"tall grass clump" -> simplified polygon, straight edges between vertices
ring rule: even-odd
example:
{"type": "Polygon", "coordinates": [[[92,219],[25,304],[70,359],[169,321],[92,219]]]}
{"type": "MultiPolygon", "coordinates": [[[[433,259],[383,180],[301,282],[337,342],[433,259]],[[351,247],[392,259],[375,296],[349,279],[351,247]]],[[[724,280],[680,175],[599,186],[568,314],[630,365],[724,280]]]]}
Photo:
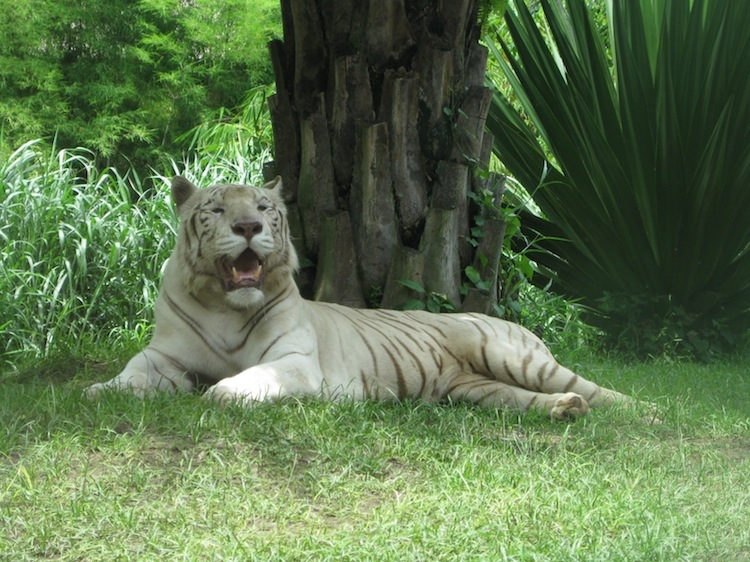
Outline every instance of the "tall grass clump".
{"type": "Polygon", "coordinates": [[[180,174],[194,179],[199,186],[218,183],[238,183],[249,184],[258,182],[263,172],[263,165],[273,159],[273,136],[267,98],[273,91],[274,85],[254,88],[247,93],[241,105],[230,112],[223,110],[216,112],[213,116],[178,139],[186,152],[179,164],[173,159],[167,160],[164,166],[168,174],[180,174]]]}
{"type": "Polygon", "coordinates": [[[169,253],[174,231],[172,212],[163,186],[147,189],[136,174],[119,175],[113,170],[97,171],[90,153],[82,149],[43,153],[38,150],[39,142],[30,142],[15,151],[0,170],[0,235],[2,242],[0,265],[0,305],[4,311],[3,335],[0,350],[6,360],[19,353],[42,355],[97,339],[118,328],[135,328],[138,322],[149,318],[148,308],[155,298],[160,271],[169,253]]]}
{"type": "Polygon", "coordinates": [[[269,151],[266,147],[255,161],[247,161],[239,145],[244,141],[241,137],[238,142],[225,147],[221,153],[197,152],[180,163],[173,161],[149,178],[142,178],[132,171],[122,174],[113,168],[98,170],[92,153],[84,149],[44,152],[40,142],[33,141],[20,146],[0,168],[0,362],[14,364],[17,360],[44,356],[53,353],[74,353],[89,345],[106,340],[111,344],[147,336],[153,319],[151,309],[158,292],[162,270],[173,246],[177,221],[169,194],[169,179],[176,174],[185,175],[200,185],[228,182],[256,183],[260,178],[262,158],[268,157],[269,151]]]}

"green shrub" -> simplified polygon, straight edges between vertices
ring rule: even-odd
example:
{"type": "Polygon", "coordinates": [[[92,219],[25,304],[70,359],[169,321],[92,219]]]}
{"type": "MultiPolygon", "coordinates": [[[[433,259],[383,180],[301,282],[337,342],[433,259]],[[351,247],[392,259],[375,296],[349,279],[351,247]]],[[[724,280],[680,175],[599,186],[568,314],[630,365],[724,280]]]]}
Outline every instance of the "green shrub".
{"type": "Polygon", "coordinates": [[[197,3],[174,0],[113,0],[106,2],[82,2],[75,0],[0,0],[0,27],[3,37],[0,47],[0,157],[7,157],[13,149],[31,138],[55,139],[58,147],[88,146],[95,154],[100,166],[113,165],[123,169],[133,163],[143,172],[161,154],[178,151],[175,139],[211,116],[218,108],[234,108],[241,104],[248,89],[274,79],[265,44],[281,30],[279,1],[205,0],[197,3]]]}

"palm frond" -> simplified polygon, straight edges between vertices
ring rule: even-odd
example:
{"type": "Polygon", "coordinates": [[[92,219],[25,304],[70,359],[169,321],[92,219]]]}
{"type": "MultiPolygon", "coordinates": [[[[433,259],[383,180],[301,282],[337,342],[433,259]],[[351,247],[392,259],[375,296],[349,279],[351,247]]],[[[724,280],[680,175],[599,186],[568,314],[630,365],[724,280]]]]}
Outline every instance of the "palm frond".
{"type": "Polygon", "coordinates": [[[735,331],[750,328],[750,219],[750,189],[750,76],[745,67],[750,38],[744,23],[750,18],[750,2],[648,0],[609,3],[610,50],[609,54],[584,0],[568,0],[566,10],[560,2],[541,1],[551,40],[541,33],[524,2],[518,1],[504,16],[513,43],[490,47],[511,85],[524,115],[499,93],[495,95],[488,122],[497,155],[532,195],[545,215],[533,221],[539,247],[547,251],[537,261],[557,279],[556,287],[600,312],[596,319],[614,334],[650,315],[676,310],[692,319],[685,327],[685,332],[730,324],[735,331]],[[633,317],[633,300],[651,303],[633,317]],[[611,303],[621,297],[622,306],[611,303]]]}

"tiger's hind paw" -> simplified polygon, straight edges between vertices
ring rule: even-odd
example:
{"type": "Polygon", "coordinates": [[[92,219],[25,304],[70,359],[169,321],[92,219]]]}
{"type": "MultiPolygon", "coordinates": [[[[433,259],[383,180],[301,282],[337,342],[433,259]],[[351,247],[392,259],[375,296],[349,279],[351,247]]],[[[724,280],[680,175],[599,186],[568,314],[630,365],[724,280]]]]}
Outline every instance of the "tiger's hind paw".
{"type": "Polygon", "coordinates": [[[566,393],[557,399],[554,406],[550,411],[550,418],[562,421],[571,420],[586,415],[589,410],[589,406],[586,400],[580,395],[573,393],[566,393]]]}

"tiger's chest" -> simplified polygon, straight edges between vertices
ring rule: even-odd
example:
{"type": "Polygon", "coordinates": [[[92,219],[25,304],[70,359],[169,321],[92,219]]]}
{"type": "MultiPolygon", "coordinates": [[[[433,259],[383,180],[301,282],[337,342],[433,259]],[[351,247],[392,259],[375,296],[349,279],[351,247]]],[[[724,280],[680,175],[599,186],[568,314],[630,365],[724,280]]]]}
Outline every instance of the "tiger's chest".
{"type": "Polygon", "coordinates": [[[155,340],[169,342],[169,352],[179,358],[189,370],[217,380],[232,376],[258,365],[274,361],[293,353],[304,351],[313,355],[315,339],[311,332],[310,324],[301,320],[298,316],[282,309],[261,310],[254,312],[226,310],[211,310],[185,299],[170,298],[169,294],[162,294],[157,304],[156,310],[157,318],[155,340]]]}

